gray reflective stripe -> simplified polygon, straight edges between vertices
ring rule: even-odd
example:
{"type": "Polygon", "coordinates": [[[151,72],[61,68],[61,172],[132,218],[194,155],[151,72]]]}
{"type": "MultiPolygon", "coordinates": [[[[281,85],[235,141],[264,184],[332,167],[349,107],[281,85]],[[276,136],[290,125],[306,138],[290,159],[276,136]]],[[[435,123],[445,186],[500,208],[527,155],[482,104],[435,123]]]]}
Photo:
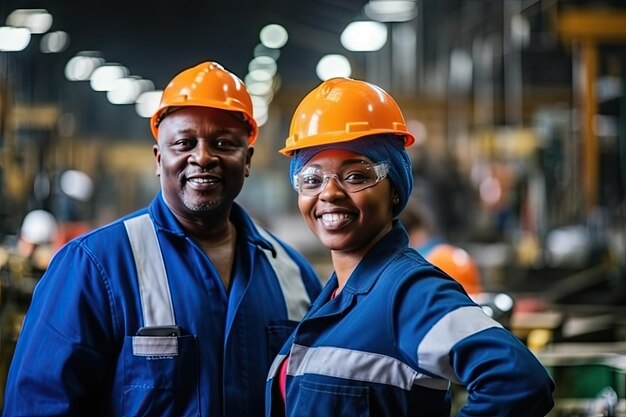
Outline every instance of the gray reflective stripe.
{"type": "Polygon", "coordinates": [[[169,336],[165,337],[137,336],[132,336],[132,342],[133,354],[137,356],[178,356],[178,338],[169,336]]]}
{"type": "Polygon", "coordinates": [[[269,380],[275,377],[283,361],[287,356],[288,355],[280,354],[275,357],[275,358],[269,370],[267,380],[269,380]]]}
{"type": "Polygon", "coordinates": [[[408,365],[393,357],[369,352],[333,347],[317,347],[311,348],[295,344],[291,349],[287,374],[293,376],[300,376],[306,374],[315,374],[360,381],[391,385],[408,391],[415,385],[441,390],[447,390],[450,384],[447,380],[431,377],[418,372],[408,365]]]}
{"type": "Polygon", "coordinates": [[[439,320],[427,333],[419,345],[417,351],[418,362],[420,367],[455,382],[459,382],[452,368],[449,357],[449,352],[457,343],[466,338],[486,329],[496,327],[502,327],[499,323],[488,317],[479,306],[467,306],[451,311],[439,320]]]}
{"type": "Polygon", "coordinates": [[[300,321],[309,309],[311,302],[304,285],[300,269],[296,262],[290,257],[279,242],[263,229],[257,226],[257,229],[263,238],[270,242],[274,248],[276,253],[275,259],[270,252],[265,250],[263,251],[266,256],[278,279],[286,305],[289,320],[300,321]]]}
{"type": "Polygon", "coordinates": [[[136,267],[144,321],[144,326],[153,326],[175,324],[173,307],[163,260],[154,226],[148,214],[140,216],[124,221],[134,257],[136,267]]]}

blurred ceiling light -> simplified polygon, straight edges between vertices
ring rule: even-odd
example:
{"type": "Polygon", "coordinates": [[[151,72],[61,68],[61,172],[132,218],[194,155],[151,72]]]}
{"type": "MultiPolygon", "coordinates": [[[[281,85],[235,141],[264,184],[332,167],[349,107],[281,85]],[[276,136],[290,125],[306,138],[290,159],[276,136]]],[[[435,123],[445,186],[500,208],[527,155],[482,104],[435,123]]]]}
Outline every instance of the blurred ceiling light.
{"type": "Polygon", "coordinates": [[[45,9],[16,9],[7,17],[6,22],[9,26],[26,28],[33,34],[39,34],[47,32],[51,27],[53,20],[52,15],[45,9]]]}
{"type": "Polygon", "coordinates": [[[266,113],[265,114],[258,117],[255,117],[258,127],[260,127],[262,126],[268,121],[269,115],[270,114],[266,113]]]}
{"type": "Polygon", "coordinates": [[[272,91],[272,83],[270,82],[254,82],[252,83],[247,85],[247,89],[251,95],[263,96],[267,94],[272,91]]]}
{"type": "Polygon", "coordinates": [[[280,48],[285,45],[288,39],[288,35],[287,31],[283,26],[276,24],[271,24],[264,27],[260,32],[260,39],[262,44],[268,48],[272,48],[276,49],[280,48]]]}
{"type": "Polygon", "coordinates": [[[0,51],[14,52],[21,51],[27,47],[30,41],[31,35],[29,30],[25,28],[7,27],[0,27],[0,51]]]}
{"type": "Polygon", "coordinates": [[[273,90],[275,92],[279,90],[282,84],[282,79],[279,74],[275,74],[277,75],[271,80],[272,84],[272,92],[273,90]]]}
{"type": "Polygon", "coordinates": [[[66,32],[60,31],[56,31],[54,32],[48,33],[43,36],[40,42],[40,48],[41,52],[46,53],[58,53],[64,51],[68,47],[69,43],[69,36],[66,32]]]}
{"type": "Polygon", "coordinates": [[[278,49],[273,48],[269,48],[264,45],[260,43],[255,46],[254,51],[253,53],[254,57],[261,56],[270,56],[275,62],[280,56],[280,50],[278,49]]]}
{"type": "Polygon", "coordinates": [[[351,23],[345,28],[340,37],[342,45],[347,49],[351,51],[376,51],[382,48],[385,44],[387,40],[387,29],[385,25],[379,22],[367,21],[357,21],[351,23]]]}
{"type": "Polygon", "coordinates": [[[70,81],[88,81],[94,70],[104,64],[105,60],[95,55],[99,54],[94,51],[81,51],[74,57],[69,60],[65,67],[65,77],[70,81]]]}
{"type": "Polygon", "coordinates": [[[137,99],[135,103],[135,110],[139,116],[145,118],[149,118],[155,113],[159,106],[162,94],[162,90],[155,90],[142,93],[137,99]]]}
{"type": "Polygon", "coordinates": [[[273,97],[269,96],[270,97],[264,96],[252,95],[251,98],[252,103],[254,108],[268,107],[273,97]]]}
{"type": "Polygon", "coordinates": [[[261,105],[259,106],[253,106],[253,112],[255,120],[263,117],[266,116],[269,110],[269,106],[265,105],[261,105]]]}
{"type": "Polygon", "coordinates": [[[262,68],[260,68],[249,72],[249,73],[246,78],[248,78],[248,77],[252,80],[257,81],[266,82],[271,80],[275,74],[272,73],[272,72],[262,68]]]}
{"type": "Polygon", "coordinates": [[[265,92],[265,94],[253,94],[253,93],[249,91],[254,106],[255,100],[261,101],[261,100],[268,104],[271,103],[274,97],[274,90],[273,92],[271,88],[269,91],[265,92]]]}
{"type": "Polygon", "coordinates": [[[154,90],[154,85],[150,80],[146,80],[135,77],[125,77],[113,81],[111,89],[107,93],[107,98],[110,103],[115,104],[133,104],[143,92],[154,90]]]}
{"type": "Polygon", "coordinates": [[[67,170],[60,176],[60,187],[63,193],[77,200],[85,202],[89,200],[93,193],[93,182],[89,176],[81,171],[73,170],[67,170]]]}
{"type": "Polygon", "coordinates": [[[276,61],[272,58],[268,56],[257,56],[251,60],[248,66],[248,71],[252,72],[258,69],[262,69],[270,73],[274,76],[277,71],[277,66],[276,61]]]}
{"type": "Polygon", "coordinates": [[[417,6],[414,0],[370,0],[364,7],[364,11],[367,16],[372,19],[381,22],[402,22],[411,20],[417,16],[417,6]]]}
{"type": "Polygon", "coordinates": [[[323,81],[336,77],[349,77],[351,74],[351,64],[345,56],[337,54],[330,54],[321,58],[316,67],[316,75],[323,81]]]}
{"type": "Polygon", "coordinates": [[[118,64],[107,63],[95,69],[91,75],[90,80],[90,86],[95,91],[108,91],[112,89],[114,81],[127,76],[129,71],[124,67],[118,64]]]}

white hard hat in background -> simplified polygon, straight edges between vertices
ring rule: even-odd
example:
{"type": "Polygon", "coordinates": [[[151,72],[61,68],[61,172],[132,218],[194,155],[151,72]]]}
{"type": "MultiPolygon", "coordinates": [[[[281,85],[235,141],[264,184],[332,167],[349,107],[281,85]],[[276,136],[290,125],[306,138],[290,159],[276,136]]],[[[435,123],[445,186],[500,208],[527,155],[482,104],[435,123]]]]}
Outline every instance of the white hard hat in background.
{"type": "Polygon", "coordinates": [[[89,200],[93,193],[93,182],[89,176],[81,171],[73,170],[68,170],[61,175],[60,182],[61,190],[67,195],[77,200],[85,202],[89,200]]]}
{"type": "Polygon", "coordinates": [[[49,243],[53,240],[57,230],[57,223],[55,217],[50,212],[43,210],[35,210],[28,213],[25,217],[21,228],[20,237],[28,243],[39,244],[49,243]]]}

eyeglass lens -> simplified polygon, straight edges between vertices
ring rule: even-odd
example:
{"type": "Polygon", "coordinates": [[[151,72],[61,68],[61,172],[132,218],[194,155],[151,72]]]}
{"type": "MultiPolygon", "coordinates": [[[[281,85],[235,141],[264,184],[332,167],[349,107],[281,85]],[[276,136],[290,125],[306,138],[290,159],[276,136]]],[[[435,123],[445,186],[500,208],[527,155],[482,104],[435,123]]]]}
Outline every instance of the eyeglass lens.
{"type": "Polygon", "coordinates": [[[382,164],[377,164],[373,166],[368,163],[364,162],[362,163],[356,163],[344,166],[338,172],[325,172],[318,168],[313,166],[305,167],[296,175],[296,190],[301,194],[307,196],[314,196],[320,193],[325,187],[332,177],[342,189],[351,193],[360,191],[373,186],[382,180],[387,175],[386,165],[382,164]]]}

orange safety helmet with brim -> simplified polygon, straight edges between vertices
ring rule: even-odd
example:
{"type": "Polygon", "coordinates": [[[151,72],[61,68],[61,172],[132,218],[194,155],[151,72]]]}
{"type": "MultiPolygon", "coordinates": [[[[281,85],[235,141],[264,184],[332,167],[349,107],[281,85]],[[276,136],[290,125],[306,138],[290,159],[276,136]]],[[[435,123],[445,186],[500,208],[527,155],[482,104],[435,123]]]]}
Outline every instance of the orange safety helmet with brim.
{"type": "Polygon", "coordinates": [[[441,243],[432,248],[429,253],[425,254],[428,261],[441,269],[457,281],[465,290],[470,295],[479,293],[483,291],[479,269],[472,257],[463,249],[446,243],[441,243]]]}
{"type": "Polygon", "coordinates": [[[408,131],[405,120],[398,105],[392,97],[381,88],[367,82],[346,78],[333,78],[323,82],[303,99],[295,111],[290,127],[289,136],[286,140],[285,147],[279,151],[286,156],[292,156],[294,151],[303,148],[353,140],[361,137],[387,133],[396,134],[403,137],[405,147],[411,146],[415,140],[413,135],[408,131]]]}
{"type": "Polygon", "coordinates": [[[243,113],[244,120],[250,125],[250,133],[247,144],[251,145],[256,141],[258,134],[258,127],[253,115],[253,107],[251,98],[243,82],[237,76],[225,69],[219,63],[208,61],[181,72],[173,78],[163,92],[158,109],[151,118],[150,123],[151,130],[155,139],[158,138],[158,127],[163,118],[169,113],[169,109],[184,106],[194,106],[214,108],[243,113]]]}

